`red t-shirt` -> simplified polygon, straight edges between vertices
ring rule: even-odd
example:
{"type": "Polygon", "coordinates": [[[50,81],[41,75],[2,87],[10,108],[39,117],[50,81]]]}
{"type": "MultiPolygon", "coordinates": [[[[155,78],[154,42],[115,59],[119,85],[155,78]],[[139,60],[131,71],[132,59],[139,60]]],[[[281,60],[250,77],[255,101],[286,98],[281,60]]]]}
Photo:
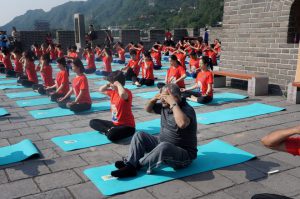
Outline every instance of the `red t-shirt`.
{"type": "Polygon", "coordinates": [[[95,57],[94,53],[89,54],[88,52],[86,55],[85,53],[85,57],[87,62],[87,68],[90,69],[95,69],[96,68],[95,61],[95,57]]]}
{"type": "Polygon", "coordinates": [[[37,74],[35,68],[35,64],[32,62],[28,62],[28,64],[26,68],[26,71],[25,71],[29,81],[33,82],[37,84],[38,82],[37,74]]]}
{"type": "Polygon", "coordinates": [[[78,58],[78,54],[75,52],[70,52],[68,56],[69,57],[73,58],[74,59],[78,58]]]}
{"type": "Polygon", "coordinates": [[[148,61],[147,63],[148,67],[146,70],[145,62],[143,62],[141,63],[142,71],[142,78],[147,79],[154,80],[153,69],[154,69],[154,65],[152,61],[148,61]]]}
{"type": "Polygon", "coordinates": [[[221,46],[219,45],[215,45],[214,49],[219,53],[221,52],[221,46]]]}
{"type": "Polygon", "coordinates": [[[49,64],[48,66],[44,66],[43,68],[43,72],[41,72],[41,76],[44,82],[44,86],[49,87],[54,85],[55,84],[52,76],[52,68],[49,64]]]}
{"type": "Polygon", "coordinates": [[[96,54],[99,58],[100,57],[102,50],[97,48],[98,49],[95,49],[96,54]]]}
{"type": "Polygon", "coordinates": [[[52,60],[56,60],[57,58],[56,50],[55,49],[51,49],[53,50],[50,50],[50,59],[52,60]]]}
{"type": "Polygon", "coordinates": [[[42,53],[42,51],[38,48],[34,48],[34,53],[36,57],[40,57],[42,53]]]}
{"type": "Polygon", "coordinates": [[[104,64],[104,70],[107,72],[112,72],[112,66],[111,65],[112,61],[112,57],[108,57],[104,56],[102,59],[104,64]]]}
{"type": "Polygon", "coordinates": [[[215,56],[217,56],[215,52],[211,50],[207,50],[209,51],[206,51],[206,55],[210,58],[211,58],[213,65],[216,65],[217,63],[217,57],[215,56]]]}
{"type": "Polygon", "coordinates": [[[139,60],[134,60],[130,59],[127,66],[128,66],[133,69],[133,70],[137,77],[139,74],[140,70],[140,66],[138,64],[139,60]]]}
{"type": "Polygon", "coordinates": [[[151,56],[153,60],[154,64],[154,65],[159,66],[163,65],[161,63],[161,53],[159,52],[155,52],[155,51],[151,53],[151,56]]]}
{"type": "Polygon", "coordinates": [[[79,76],[76,76],[73,80],[72,84],[73,90],[75,94],[76,98],[77,97],[82,89],[82,93],[83,92],[81,97],[79,101],[77,102],[80,104],[86,103],[88,104],[92,104],[92,101],[90,96],[89,89],[88,81],[85,75],[83,74],[79,76]]]}
{"type": "Polygon", "coordinates": [[[112,121],[114,124],[115,125],[120,126],[124,126],[135,127],[135,122],[134,117],[132,113],[132,92],[127,89],[125,89],[128,95],[128,99],[126,100],[122,99],[119,95],[117,90],[110,90],[106,91],[106,93],[110,98],[111,105],[112,121]]]}
{"type": "Polygon", "coordinates": [[[300,154],[300,137],[291,137],[289,138],[285,141],[285,143],[286,151],[291,154],[297,156],[299,156],[300,154]]]}
{"type": "Polygon", "coordinates": [[[59,50],[57,52],[57,57],[60,58],[64,57],[64,55],[63,51],[59,50]]]}
{"type": "Polygon", "coordinates": [[[10,56],[5,56],[3,59],[3,63],[5,67],[6,70],[13,70],[12,62],[11,61],[10,56]]]}
{"type": "MultiPolygon", "coordinates": [[[[206,94],[208,88],[208,84],[213,84],[213,75],[211,71],[205,71],[207,72],[202,71],[200,72],[199,72],[197,76],[195,81],[196,81],[197,84],[201,90],[201,92],[203,95],[206,94]]],[[[212,89],[209,94],[208,92],[208,96],[213,96],[213,94],[212,89]]]]}
{"type": "Polygon", "coordinates": [[[20,63],[20,59],[15,58],[14,60],[15,68],[16,69],[14,69],[16,73],[23,73],[23,66],[21,62],[20,63]]]}
{"type": "Polygon", "coordinates": [[[0,62],[3,62],[3,56],[4,55],[0,54],[0,62]]]}
{"type": "Polygon", "coordinates": [[[170,32],[166,32],[165,35],[166,38],[171,38],[172,37],[172,33],[170,32]]]}
{"type": "Polygon", "coordinates": [[[181,64],[181,66],[185,67],[183,68],[186,69],[185,61],[186,57],[186,55],[182,53],[176,53],[176,56],[179,61],[181,64]]]}
{"type": "Polygon", "coordinates": [[[123,49],[119,49],[118,52],[119,58],[121,61],[125,61],[125,50],[123,49]]]}
{"type": "Polygon", "coordinates": [[[58,88],[63,84],[64,84],[63,88],[57,93],[61,94],[65,94],[63,95],[67,94],[70,88],[69,87],[69,80],[67,71],[62,70],[64,71],[59,71],[56,76],[56,78],[57,88],[58,88]]]}
{"type": "MultiPolygon", "coordinates": [[[[179,79],[182,75],[186,74],[186,73],[185,69],[181,66],[179,66],[176,68],[172,66],[167,70],[167,83],[172,83],[172,81],[179,79]]],[[[184,80],[182,80],[178,82],[177,81],[177,85],[181,88],[185,88],[185,84],[184,80]]]]}
{"type": "Polygon", "coordinates": [[[198,59],[192,59],[191,57],[190,62],[189,64],[191,69],[192,66],[196,67],[194,68],[197,69],[200,67],[200,59],[196,58],[198,59]]]}
{"type": "Polygon", "coordinates": [[[143,52],[143,49],[139,50],[136,50],[137,55],[136,53],[137,60],[138,59],[142,58],[141,57],[141,53],[143,52]]]}

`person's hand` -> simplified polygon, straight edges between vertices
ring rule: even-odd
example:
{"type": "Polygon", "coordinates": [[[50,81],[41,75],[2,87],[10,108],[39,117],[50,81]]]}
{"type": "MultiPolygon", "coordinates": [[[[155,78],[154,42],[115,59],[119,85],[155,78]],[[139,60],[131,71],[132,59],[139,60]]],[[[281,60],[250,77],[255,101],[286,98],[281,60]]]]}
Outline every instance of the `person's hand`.
{"type": "Polygon", "coordinates": [[[74,101],[71,102],[66,103],[68,104],[66,105],[71,106],[77,103],[74,101]]]}
{"type": "Polygon", "coordinates": [[[185,92],[187,90],[184,88],[180,88],[181,93],[182,92],[185,92]]]}
{"type": "Polygon", "coordinates": [[[65,100],[65,98],[61,97],[63,98],[59,98],[58,101],[61,102],[65,100]]]}
{"type": "Polygon", "coordinates": [[[153,97],[151,101],[157,101],[161,99],[161,94],[159,93],[157,94],[153,97]]]}
{"type": "Polygon", "coordinates": [[[116,87],[121,86],[121,83],[117,81],[116,81],[112,84],[116,87]]]}
{"type": "Polygon", "coordinates": [[[167,89],[167,94],[165,94],[161,95],[161,97],[166,103],[170,105],[178,103],[176,101],[176,97],[168,90],[167,89]]]}

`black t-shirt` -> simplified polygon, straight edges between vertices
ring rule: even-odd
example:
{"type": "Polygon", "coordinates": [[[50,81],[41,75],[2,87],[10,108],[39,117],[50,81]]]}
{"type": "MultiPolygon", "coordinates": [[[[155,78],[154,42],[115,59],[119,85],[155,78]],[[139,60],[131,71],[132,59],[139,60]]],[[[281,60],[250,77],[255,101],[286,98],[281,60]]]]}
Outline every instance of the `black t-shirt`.
{"type": "Polygon", "coordinates": [[[189,155],[191,159],[195,159],[197,156],[197,124],[196,115],[194,110],[186,101],[182,101],[179,105],[181,109],[186,115],[190,120],[190,124],[186,128],[180,129],[177,125],[172,111],[168,107],[166,108],[162,107],[162,104],[160,103],[155,104],[153,108],[154,112],[161,115],[161,131],[159,136],[160,142],[167,142],[171,143],[188,151],[189,155]]]}

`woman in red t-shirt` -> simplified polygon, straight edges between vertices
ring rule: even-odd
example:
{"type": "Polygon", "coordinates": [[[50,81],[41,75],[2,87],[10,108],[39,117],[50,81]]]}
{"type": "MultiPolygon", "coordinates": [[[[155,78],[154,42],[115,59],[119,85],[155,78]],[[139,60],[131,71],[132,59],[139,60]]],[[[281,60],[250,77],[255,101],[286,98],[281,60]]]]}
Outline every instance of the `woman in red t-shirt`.
{"type": "Polygon", "coordinates": [[[57,44],[55,48],[57,56],[57,58],[63,58],[64,57],[64,53],[62,49],[61,44],[57,44]]]}
{"type": "Polygon", "coordinates": [[[190,66],[189,76],[194,77],[192,78],[196,78],[198,73],[200,70],[200,60],[197,56],[196,52],[194,50],[190,55],[190,60],[189,64],[190,66]]]}
{"type": "Polygon", "coordinates": [[[85,68],[85,73],[87,74],[91,74],[95,72],[96,70],[95,59],[95,55],[91,47],[89,46],[87,46],[84,51],[83,56],[84,57],[85,57],[87,64],[87,68],[85,68]]]}
{"type": "Polygon", "coordinates": [[[207,103],[211,102],[213,99],[213,90],[212,86],[213,84],[213,76],[212,72],[208,69],[209,59],[206,55],[201,58],[201,65],[200,63],[201,70],[202,71],[198,73],[196,80],[196,82],[192,87],[188,88],[182,88],[181,90],[183,93],[183,97],[187,97],[187,99],[196,102],[204,104],[207,103]],[[197,88],[202,92],[195,92],[191,90],[193,90],[197,88]]]}
{"type": "Polygon", "coordinates": [[[112,72],[112,68],[111,64],[113,59],[112,57],[112,53],[110,49],[109,48],[105,48],[102,52],[101,54],[103,63],[103,67],[102,70],[98,70],[94,73],[97,75],[103,76],[107,76],[112,72]]]}
{"type": "Polygon", "coordinates": [[[99,90],[110,97],[111,107],[111,121],[96,119],[90,120],[90,127],[106,135],[109,140],[115,141],[132,136],[135,132],[135,122],[134,117],[132,111],[132,99],[133,97],[131,91],[125,88],[124,89],[125,82],[125,78],[124,74],[120,71],[114,71],[109,75],[108,79],[109,83],[99,88],[99,90]]]}
{"type": "Polygon", "coordinates": [[[136,50],[130,50],[130,59],[127,65],[123,68],[121,70],[124,74],[127,81],[132,81],[132,85],[133,84],[137,86],[141,86],[139,82],[137,77],[138,77],[140,70],[139,59],[137,58],[137,54],[136,50]]]}
{"type": "Polygon", "coordinates": [[[144,52],[143,54],[143,58],[141,60],[140,67],[141,65],[142,73],[142,77],[139,81],[140,86],[141,85],[152,86],[154,85],[154,80],[155,80],[153,72],[154,68],[154,64],[152,60],[151,55],[149,52],[144,52]]]}
{"type": "Polygon", "coordinates": [[[84,68],[83,64],[80,59],[74,59],[72,63],[72,70],[76,73],[76,77],[74,78],[72,83],[72,87],[65,96],[59,99],[58,101],[58,105],[62,108],[68,108],[75,113],[78,112],[86,111],[91,109],[92,101],[90,95],[88,82],[87,78],[84,73],[84,68]],[[70,96],[74,93],[75,95],[75,99],[74,101],[70,101],[70,96]]]}
{"type": "Polygon", "coordinates": [[[14,61],[15,66],[14,71],[16,72],[16,76],[19,77],[23,75],[23,66],[21,60],[22,55],[22,51],[19,49],[17,48],[16,47],[12,53],[12,58],[14,61]]]}
{"type": "Polygon", "coordinates": [[[2,73],[6,74],[6,77],[16,77],[16,73],[13,68],[11,60],[11,55],[10,51],[6,48],[3,48],[1,51],[3,57],[2,60],[2,64],[3,62],[2,68],[0,65],[0,73],[2,73]]]}
{"type": "Polygon", "coordinates": [[[151,50],[151,52],[152,50],[151,55],[154,65],[154,70],[160,70],[162,66],[161,61],[161,50],[159,49],[159,45],[154,45],[151,50]]]}
{"type": "Polygon", "coordinates": [[[55,84],[52,86],[46,87],[46,89],[49,94],[51,98],[51,101],[53,101],[57,102],[58,99],[65,96],[68,92],[70,90],[69,87],[69,78],[68,73],[66,67],[66,61],[64,57],[57,59],[57,66],[60,70],[56,75],[55,84]]]}
{"type": "Polygon", "coordinates": [[[46,93],[46,88],[55,85],[52,75],[52,67],[50,64],[50,59],[48,54],[44,55],[42,55],[40,59],[41,66],[40,69],[41,76],[43,80],[43,85],[41,84],[34,84],[32,87],[33,90],[36,91],[42,95],[45,95],[46,93]]]}
{"type": "Polygon", "coordinates": [[[114,47],[116,50],[118,54],[118,59],[113,61],[115,63],[121,64],[125,64],[125,49],[123,48],[123,44],[119,42],[117,42],[114,46],[114,47]]]}
{"type": "Polygon", "coordinates": [[[34,60],[34,54],[29,50],[24,53],[22,58],[21,59],[23,64],[24,70],[26,74],[25,76],[20,76],[18,79],[17,83],[22,85],[25,87],[32,87],[32,85],[37,84],[38,84],[38,79],[35,67],[34,60]]]}

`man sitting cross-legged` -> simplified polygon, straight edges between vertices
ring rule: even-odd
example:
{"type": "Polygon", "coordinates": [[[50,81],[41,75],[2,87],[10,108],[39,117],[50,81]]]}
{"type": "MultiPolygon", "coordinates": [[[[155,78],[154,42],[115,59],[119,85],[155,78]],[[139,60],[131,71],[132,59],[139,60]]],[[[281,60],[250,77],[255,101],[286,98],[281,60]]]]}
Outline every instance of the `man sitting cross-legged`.
{"type": "Polygon", "coordinates": [[[196,115],[194,110],[185,100],[181,98],[181,93],[179,87],[175,84],[167,84],[161,89],[160,93],[148,102],[145,108],[147,112],[159,114],[161,115],[161,131],[158,137],[142,132],[138,132],[133,137],[130,146],[128,159],[124,161],[116,161],[115,166],[119,169],[111,172],[111,176],[122,178],[135,176],[137,175],[137,171],[143,167],[147,167],[147,173],[151,173],[153,168],[157,167],[163,163],[176,169],[184,168],[191,164],[191,163],[197,156],[197,139],[196,135],[197,129],[196,115]],[[159,99],[162,103],[157,103],[159,99]]]}

